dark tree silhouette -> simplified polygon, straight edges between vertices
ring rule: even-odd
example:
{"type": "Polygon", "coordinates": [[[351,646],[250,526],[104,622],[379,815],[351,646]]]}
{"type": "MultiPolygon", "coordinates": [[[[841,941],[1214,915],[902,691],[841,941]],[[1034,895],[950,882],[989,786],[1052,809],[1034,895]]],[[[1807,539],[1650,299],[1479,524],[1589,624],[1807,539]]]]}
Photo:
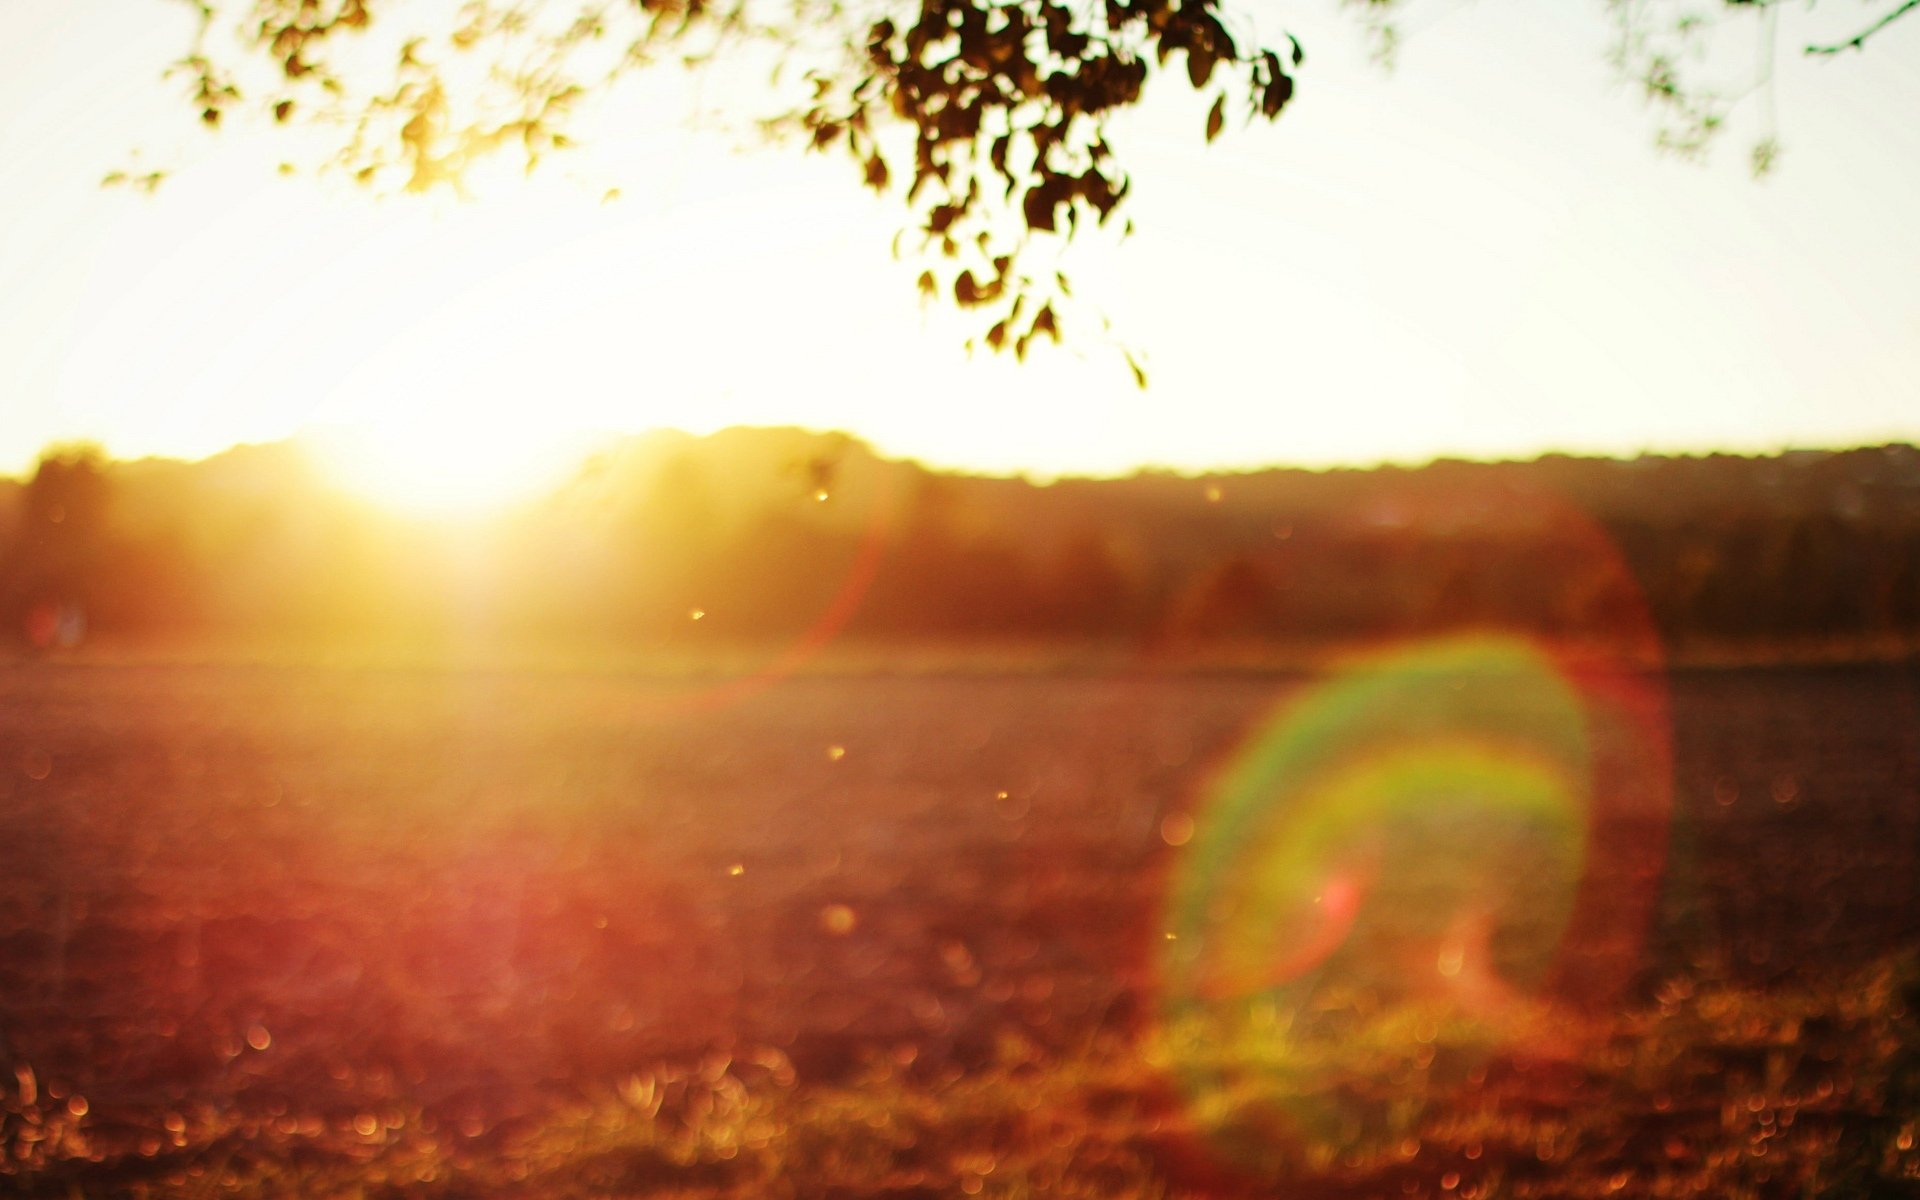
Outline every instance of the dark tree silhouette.
{"type": "Polygon", "coordinates": [[[1023,355],[1036,338],[1059,340],[1064,279],[1056,271],[1022,266],[1031,240],[1115,219],[1129,193],[1129,175],[1108,139],[1110,116],[1139,102],[1150,73],[1168,73],[1213,97],[1203,136],[1216,138],[1230,116],[1272,119],[1289,103],[1304,53],[1290,36],[1271,49],[1232,31],[1221,0],[930,0],[856,7],[834,0],[474,0],[450,23],[442,9],[387,0],[201,0],[201,37],[181,64],[204,123],[217,127],[234,108],[265,109],[279,122],[307,121],[348,130],[339,162],[356,177],[422,190],[456,182],[478,156],[503,151],[521,155],[529,167],[568,143],[567,120],[583,99],[639,68],[670,58],[689,65],[721,60],[771,68],[763,125],[797,135],[806,147],[849,155],[866,185],[899,197],[928,261],[919,286],[986,316],[985,345],[1023,355]]]}
{"type": "Polygon", "coordinates": [[[109,488],[102,452],[91,446],[55,448],[43,456],[25,490],[21,524],[12,545],[0,548],[0,618],[8,631],[40,646],[79,636],[77,630],[62,637],[60,627],[71,624],[102,598],[109,558],[106,523],[109,488]]]}
{"type": "MultiPolygon", "coordinates": [[[[982,313],[983,344],[1023,356],[1035,339],[1059,340],[1068,280],[1027,253],[1037,239],[1068,239],[1083,226],[1125,219],[1130,172],[1109,136],[1112,115],[1141,103],[1150,75],[1166,75],[1212,97],[1203,135],[1211,142],[1232,118],[1275,119],[1291,101],[1305,52],[1284,32],[1270,46],[1253,42],[1227,0],[892,0],[858,7],[839,0],[473,0],[456,8],[388,0],[193,0],[202,16],[199,38],[180,64],[203,122],[216,127],[236,108],[337,131],[338,165],[358,178],[419,191],[458,183],[469,164],[490,153],[518,154],[529,168],[569,143],[569,118],[584,101],[634,71],[664,62],[743,65],[770,76],[764,107],[746,114],[812,149],[847,154],[866,186],[898,197],[906,212],[899,249],[923,253],[922,291],[982,313]]],[[[1661,144],[1694,153],[1710,142],[1741,95],[1768,85],[1778,0],[1605,0],[1618,22],[1615,62],[1667,115],[1661,144]],[[1689,74],[1726,17],[1755,17],[1767,47],[1757,78],[1732,95],[1689,74]]],[[[1920,0],[1881,0],[1838,40],[1806,47],[1807,54],[1830,55],[1861,48],[1920,0]]],[[[1390,55],[1402,0],[1348,0],[1390,55]]],[[[1756,171],[1769,169],[1777,150],[1770,129],[1752,149],[1756,171]]]]}

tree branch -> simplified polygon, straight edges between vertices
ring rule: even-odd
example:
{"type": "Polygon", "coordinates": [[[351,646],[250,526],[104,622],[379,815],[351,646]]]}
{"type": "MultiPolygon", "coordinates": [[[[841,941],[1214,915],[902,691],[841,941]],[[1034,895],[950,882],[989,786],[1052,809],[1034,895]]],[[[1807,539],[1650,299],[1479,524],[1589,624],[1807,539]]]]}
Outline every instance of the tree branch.
{"type": "Polygon", "coordinates": [[[1828,45],[1809,45],[1804,52],[1810,55],[1832,55],[1851,49],[1863,49],[1867,40],[1898,19],[1920,6],[1920,0],[1905,0],[1900,5],[1885,14],[1877,21],[1848,40],[1828,45]]]}

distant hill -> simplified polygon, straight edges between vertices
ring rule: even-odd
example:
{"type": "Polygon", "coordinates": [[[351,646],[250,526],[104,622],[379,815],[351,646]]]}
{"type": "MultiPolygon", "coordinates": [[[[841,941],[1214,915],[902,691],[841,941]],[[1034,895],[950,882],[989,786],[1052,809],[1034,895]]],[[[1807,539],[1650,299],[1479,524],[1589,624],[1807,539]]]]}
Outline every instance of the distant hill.
{"type": "Polygon", "coordinates": [[[1920,452],[1909,446],[1768,457],[1585,459],[1329,471],[1279,470],[1189,477],[1165,472],[1045,483],[944,473],[880,457],[856,438],[788,429],[731,429],[706,437],[657,432],[611,444],[550,495],[481,530],[407,521],[340,494],[293,444],[242,447],[197,463],[55,458],[30,482],[0,481],[0,626],[30,641],[50,604],[85,615],[90,636],[392,637],[432,644],[546,641],[682,654],[737,643],[843,640],[1101,646],[1150,655],[1233,651],[1252,658],[1465,628],[1500,628],[1666,656],[1907,654],[1920,639],[1920,452]]]}

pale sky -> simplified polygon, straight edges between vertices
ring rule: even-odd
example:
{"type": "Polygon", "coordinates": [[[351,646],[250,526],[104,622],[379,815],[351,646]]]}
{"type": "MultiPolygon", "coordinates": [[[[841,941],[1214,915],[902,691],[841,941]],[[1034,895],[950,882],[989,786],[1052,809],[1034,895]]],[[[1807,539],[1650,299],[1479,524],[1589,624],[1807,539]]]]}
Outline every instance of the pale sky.
{"type": "MultiPolygon", "coordinates": [[[[1783,52],[1774,101],[1784,151],[1775,175],[1756,184],[1744,164],[1764,104],[1755,99],[1705,166],[1656,153],[1652,117],[1609,65],[1605,5],[1568,0],[1477,0],[1409,5],[1397,68],[1372,66],[1359,28],[1330,0],[1287,14],[1269,0],[1240,6],[1261,33],[1299,32],[1309,51],[1296,102],[1279,121],[1202,142],[1205,101],[1162,85],[1114,138],[1135,171],[1134,238],[1075,250],[1076,293],[1111,316],[1115,337],[1144,350],[1154,382],[1143,394],[1097,328],[1022,365],[960,350],[968,324],[916,303],[912,266],[889,258],[896,210],[860,189],[848,163],[776,149],[736,154],[731,136],[684,129],[677,82],[635,92],[566,164],[526,184],[486,180],[473,201],[369,198],[348,184],[275,175],[302,147],[232,129],[205,137],[160,70],[185,44],[184,6],[157,0],[0,0],[0,471],[21,471],[52,440],[93,438],[118,455],[194,455],[313,430],[416,465],[427,447],[452,447],[481,470],[533,477],[604,432],[765,422],[847,428],[891,452],[942,465],[1041,474],[1529,455],[1540,452],[1763,450],[1920,439],[1920,79],[1920,16],[1891,28],[1862,53],[1814,62],[1783,52]],[[137,162],[176,168],[155,196],[98,186],[106,172],[137,162]]],[[[1851,31],[1861,6],[1832,4],[1815,29],[1851,31]]],[[[1789,52],[1810,34],[1788,23],[1780,39],[1789,52]]]]}

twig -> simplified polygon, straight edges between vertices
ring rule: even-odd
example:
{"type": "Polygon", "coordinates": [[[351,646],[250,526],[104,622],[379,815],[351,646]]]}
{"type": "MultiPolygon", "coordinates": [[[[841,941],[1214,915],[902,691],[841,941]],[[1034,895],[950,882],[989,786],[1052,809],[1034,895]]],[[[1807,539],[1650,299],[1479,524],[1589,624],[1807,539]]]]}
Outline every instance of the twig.
{"type": "Polygon", "coordinates": [[[1905,0],[1899,6],[1883,15],[1880,19],[1848,40],[1828,45],[1809,45],[1804,52],[1810,55],[1832,55],[1851,49],[1863,49],[1867,40],[1893,22],[1916,8],[1920,8],[1920,0],[1905,0]]]}

